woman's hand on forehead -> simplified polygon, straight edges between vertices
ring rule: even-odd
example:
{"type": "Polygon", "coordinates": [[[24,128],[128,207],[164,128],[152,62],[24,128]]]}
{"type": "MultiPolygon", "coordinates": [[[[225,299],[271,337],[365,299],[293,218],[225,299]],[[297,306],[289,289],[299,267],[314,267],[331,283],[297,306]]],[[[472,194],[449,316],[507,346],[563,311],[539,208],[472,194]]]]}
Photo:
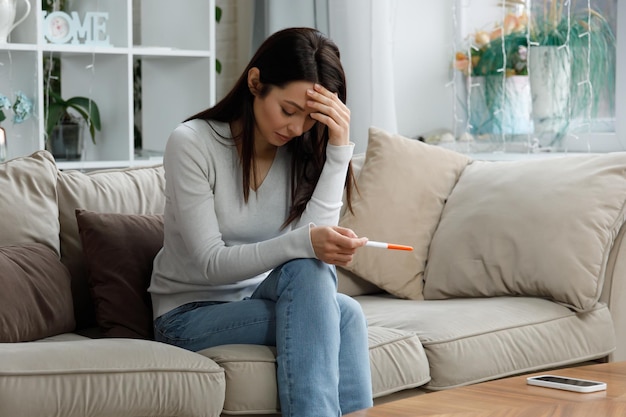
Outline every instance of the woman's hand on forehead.
{"type": "Polygon", "coordinates": [[[306,105],[314,111],[309,116],[315,120],[326,125],[329,129],[329,143],[337,146],[348,145],[350,142],[350,111],[346,105],[340,100],[337,94],[330,91],[321,85],[316,83],[313,88],[306,91],[309,98],[306,105]]]}

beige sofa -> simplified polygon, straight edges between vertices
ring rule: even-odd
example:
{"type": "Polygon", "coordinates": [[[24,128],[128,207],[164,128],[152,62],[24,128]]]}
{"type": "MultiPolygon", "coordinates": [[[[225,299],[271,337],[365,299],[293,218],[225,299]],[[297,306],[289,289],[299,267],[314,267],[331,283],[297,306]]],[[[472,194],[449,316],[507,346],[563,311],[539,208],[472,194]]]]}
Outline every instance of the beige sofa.
{"type": "MultiPolygon", "coordinates": [[[[414,252],[396,252],[372,248],[362,248],[349,268],[338,268],[339,291],[352,295],[362,304],[370,326],[370,355],[375,401],[465,385],[520,373],[592,361],[626,359],[626,314],[623,310],[626,260],[622,243],[626,186],[626,153],[578,156],[517,162],[477,162],[464,155],[371,128],[367,152],[354,156],[359,188],[351,211],[344,210],[340,223],[371,239],[413,245],[414,252]]],[[[162,244],[163,170],[160,166],[95,172],[59,171],[49,153],[43,151],[0,164],[0,283],[0,416],[30,416],[212,416],[236,414],[271,414],[279,412],[273,347],[242,345],[222,346],[195,353],[151,341],[150,305],[146,290],[153,255],[162,244]]]]}

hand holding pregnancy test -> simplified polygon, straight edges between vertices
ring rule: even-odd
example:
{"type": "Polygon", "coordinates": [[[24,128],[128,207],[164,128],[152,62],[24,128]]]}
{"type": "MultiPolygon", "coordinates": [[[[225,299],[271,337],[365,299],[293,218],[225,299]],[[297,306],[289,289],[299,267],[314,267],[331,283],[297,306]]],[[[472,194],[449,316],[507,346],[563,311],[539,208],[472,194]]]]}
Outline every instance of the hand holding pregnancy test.
{"type": "Polygon", "coordinates": [[[395,250],[412,251],[414,247],[410,246],[402,245],[390,243],[374,241],[369,241],[369,239],[365,245],[366,246],[385,249],[395,250]]]}

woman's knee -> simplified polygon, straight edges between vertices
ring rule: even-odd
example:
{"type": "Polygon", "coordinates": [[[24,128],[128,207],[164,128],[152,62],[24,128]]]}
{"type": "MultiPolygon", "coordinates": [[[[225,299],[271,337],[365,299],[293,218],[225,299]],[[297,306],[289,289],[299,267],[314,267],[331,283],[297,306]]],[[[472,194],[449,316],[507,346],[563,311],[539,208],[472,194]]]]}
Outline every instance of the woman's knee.
{"type": "Polygon", "coordinates": [[[317,259],[313,258],[296,258],[298,259],[293,259],[283,264],[282,268],[295,268],[299,270],[309,270],[322,272],[331,271],[333,267],[317,259]]]}
{"type": "Polygon", "coordinates": [[[340,308],[342,319],[342,323],[352,326],[355,325],[361,326],[362,328],[366,328],[367,324],[366,319],[360,304],[353,298],[344,294],[337,294],[337,301],[340,308]]]}
{"type": "Polygon", "coordinates": [[[286,263],[282,267],[282,271],[292,283],[300,281],[298,285],[315,287],[323,287],[326,283],[330,290],[336,290],[337,284],[336,272],[334,266],[329,265],[319,260],[310,258],[294,259],[286,263]]]}

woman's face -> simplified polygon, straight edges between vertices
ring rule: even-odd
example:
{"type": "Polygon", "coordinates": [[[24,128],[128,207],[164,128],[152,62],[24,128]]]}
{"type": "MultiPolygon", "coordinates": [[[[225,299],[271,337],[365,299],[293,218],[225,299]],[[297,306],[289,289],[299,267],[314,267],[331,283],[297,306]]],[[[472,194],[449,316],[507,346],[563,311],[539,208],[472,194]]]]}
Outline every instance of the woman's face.
{"type": "Polygon", "coordinates": [[[316,122],[309,116],[314,110],[307,107],[307,90],[314,87],[313,82],[295,81],[288,84],[283,88],[273,86],[265,96],[255,95],[253,107],[256,124],[255,141],[257,146],[265,144],[275,147],[283,146],[295,137],[299,136],[311,129],[316,122]]]}

